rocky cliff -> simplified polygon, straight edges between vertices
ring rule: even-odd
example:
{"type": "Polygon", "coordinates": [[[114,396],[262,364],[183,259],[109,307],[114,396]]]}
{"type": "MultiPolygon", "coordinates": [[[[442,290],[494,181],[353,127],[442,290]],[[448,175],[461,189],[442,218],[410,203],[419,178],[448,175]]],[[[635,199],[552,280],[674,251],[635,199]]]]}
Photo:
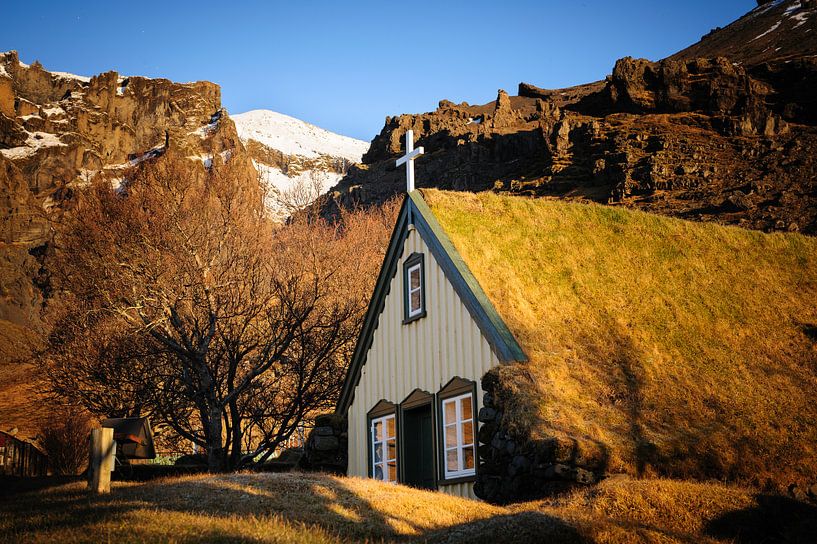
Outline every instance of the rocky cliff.
{"type": "Polygon", "coordinates": [[[415,144],[424,146],[427,154],[416,161],[417,186],[465,190],[494,190],[534,196],[592,200],[697,220],[710,220],[764,230],[783,230],[817,234],[817,105],[813,90],[817,81],[817,44],[814,40],[817,7],[808,2],[778,0],[758,7],[729,27],[711,32],[701,43],[660,62],[629,58],[619,60],[606,80],[568,89],[547,90],[522,82],[515,97],[501,90],[493,104],[473,105],[442,100],[434,112],[389,117],[359,167],[352,167],[324,204],[328,213],[338,204],[378,202],[405,189],[404,174],[393,162],[403,152],[405,131],[414,130],[415,144]],[[756,37],[763,46],[762,55],[739,45],[756,37]]]}
{"type": "Polygon", "coordinates": [[[16,51],[0,54],[0,336],[3,359],[0,365],[0,395],[5,399],[0,407],[0,429],[18,425],[23,436],[30,436],[36,428],[36,393],[31,388],[38,374],[25,359],[42,332],[41,311],[51,292],[45,255],[53,249],[51,224],[70,208],[76,189],[100,178],[118,187],[127,182],[129,170],[143,160],[160,157],[170,151],[188,157],[192,176],[226,161],[235,161],[242,183],[257,183],[257,173],[237,134],[235,126],[221,106],[220,87],[210,82],[175,83],[168,80],[122,76],[112,71],[90,78],[46,70],[37,63],[30,66],[20,62],[16,51]]]}
{"type": "Polygon", "coordinates": [[[15,51],[0,55],[0,229],[0,320],[38,329],[40,305],[47,290],[47,271],[42,269],[38,259],[48,248],[51,235],[50,225],[70,202],[73,190],[98,178],[107,179],[116,187],[126,180],[128,169],[144,159],[159,156],[171,149],[191,159],[191,168],[210,168],[215,162],[229,160],[243,161],[248,175],[255,170],[239,139],[235,126],[221,107],[219,86],[208,82],[175,83],[168,80],[121,76],[113,71],[89,78],[45,70],[40,64],[28,65],[20,62],[15,51]]]}

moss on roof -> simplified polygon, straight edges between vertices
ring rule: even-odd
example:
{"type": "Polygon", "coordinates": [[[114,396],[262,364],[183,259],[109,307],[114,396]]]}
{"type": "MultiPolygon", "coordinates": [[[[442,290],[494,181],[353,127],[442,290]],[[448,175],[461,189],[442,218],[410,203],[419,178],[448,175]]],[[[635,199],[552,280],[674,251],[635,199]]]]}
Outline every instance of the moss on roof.
{"type": "Polygon", "coordinates": [[[616,207],[504,196],[428,190],[422,192],[435,216],[530,359],[498,370],[504,386],[518,393],[508,413],[518,433],[533,437],[557,436],[593,444],[606,453],[608,471],[696,478],[724,478],[777,487],[817,477],[817,239],[795,234],[769,234],[713,224],[695,223],[616,207]]]}

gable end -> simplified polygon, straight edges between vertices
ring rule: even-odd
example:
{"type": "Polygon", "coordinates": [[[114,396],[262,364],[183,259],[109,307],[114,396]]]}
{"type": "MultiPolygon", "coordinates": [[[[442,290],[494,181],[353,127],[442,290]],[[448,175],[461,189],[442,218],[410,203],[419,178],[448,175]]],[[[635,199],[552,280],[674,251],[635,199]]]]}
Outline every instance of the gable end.
{"type": "Polygon", "coordinates": [[[418,191],[413,191],[406,196],[400,211],[375,287],[342,389],[336,412],[345,413],[351,405],[378,323],[402,254],[405,241],[409,233],[409,227],[413,225],[429,248],[433,256],[493,350],[501,362],[526,361],[527,357],[438,222],[418,191]]]}

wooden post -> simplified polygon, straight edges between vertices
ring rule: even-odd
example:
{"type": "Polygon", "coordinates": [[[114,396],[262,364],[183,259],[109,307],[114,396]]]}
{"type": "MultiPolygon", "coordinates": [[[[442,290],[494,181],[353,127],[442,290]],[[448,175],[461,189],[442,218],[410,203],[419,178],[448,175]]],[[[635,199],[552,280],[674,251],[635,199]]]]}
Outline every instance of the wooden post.
{"type": "Polygon", "coordinates": [[[114,457],[115,453],[112,428],[92,429],[90,439],[89,480],[89,489],[95,493],[106,493],[110,492],[110,484],[111,472],[114,467],[114,457]]]}

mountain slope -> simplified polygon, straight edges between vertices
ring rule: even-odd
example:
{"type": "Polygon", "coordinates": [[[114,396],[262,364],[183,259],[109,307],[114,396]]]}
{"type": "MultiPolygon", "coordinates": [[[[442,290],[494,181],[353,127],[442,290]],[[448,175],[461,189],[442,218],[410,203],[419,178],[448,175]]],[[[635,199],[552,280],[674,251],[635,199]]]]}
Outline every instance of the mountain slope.
{"type": "Polygon", "coordinates": [[[17,52],[0,53],[0,345],[0,398],[0,429],[19,427],[21,436],[32,436],[37,428],[36,394],[30,386],[41,375],[28,362],[32,348],[47,331],[39,316],[52,290],[45,256],[60,249],[54,242],[51,225],[72,208],[76,190],[98,179],[119,187],[126,183],[130,168],[147,159],[158,160],[168,151],[188,158],[191,177],[230,161],[238,184],[258,184],[256,171],[238,136],[234,125],[221,106],[220,88],[211,82],[175,83],[165,79],[121,76],[111,71],[90,78],[45,70],[38,62],[30,65],[20,62],[17,52]]]}
{"type": "Polygon", "coordinates": [[[341,179],[351,165],[359,162],[370,145],[366,142],[333,133],[289,116],[267,110],[254,110],[232,116],[237,128],[239,136],[252,157],[260,176],[268,191],[267,205],[273,214],[282,219],[294,211],[309,204],[341,179]]]}
{"type": "Polygon", "coordinates": [[[405,190],[403,170],[394,168],[394,160],[404,151],[404,134],[411,129],[427,153],[415,162],[417,186],[472,191],[494,190],[533,196],[592,201],[627,206],[688,219],[728,223],[761,230],[783,230],[817,234],[817,160],[812,152],[817,146],[817,44],[812,37],[817,19],[812,1],[779,0],[754,10],[729,27],[714,31],[699,44],[658,62],[627,57],[618,61],[605,81],[553,91],[522,82],[516,97],[500,90],[495,102],[482,105],[441,101],[437,111],[389,117],[359,167],[353,167],[333,191],[338,197],[324,202],[323,212],[332,215],[336,206],[375,203],[405,190]],[[749,61],[756,58],[771,59],[758,65],[749,61]],[[756,39],[758,52],[745,44],[756,39]]]}
{"type": "Polygon", "coordinates": [[[288,155],[295,155],[307,158],[316,158],[323,155],[346,159],[351,162],[360,162],[362,156],[368,148],[369,144],[363,141],[333,133],[295,118],[269,110],[253,110],[248,112],[232,115],[240,138],[244,141],[252,140],[288,155]]]}
{"type": "Polygon", "coordinates": [[[702,57],[725,56],[731,60],[745,65],[755,65],[774,60],[797,58],[803,56],[813,56],[817,51],[817,0],[772,0],[764,3],[729,25],[712,31],[695,44],[671,56],[675,60],[684,60],[702,57]]]}

